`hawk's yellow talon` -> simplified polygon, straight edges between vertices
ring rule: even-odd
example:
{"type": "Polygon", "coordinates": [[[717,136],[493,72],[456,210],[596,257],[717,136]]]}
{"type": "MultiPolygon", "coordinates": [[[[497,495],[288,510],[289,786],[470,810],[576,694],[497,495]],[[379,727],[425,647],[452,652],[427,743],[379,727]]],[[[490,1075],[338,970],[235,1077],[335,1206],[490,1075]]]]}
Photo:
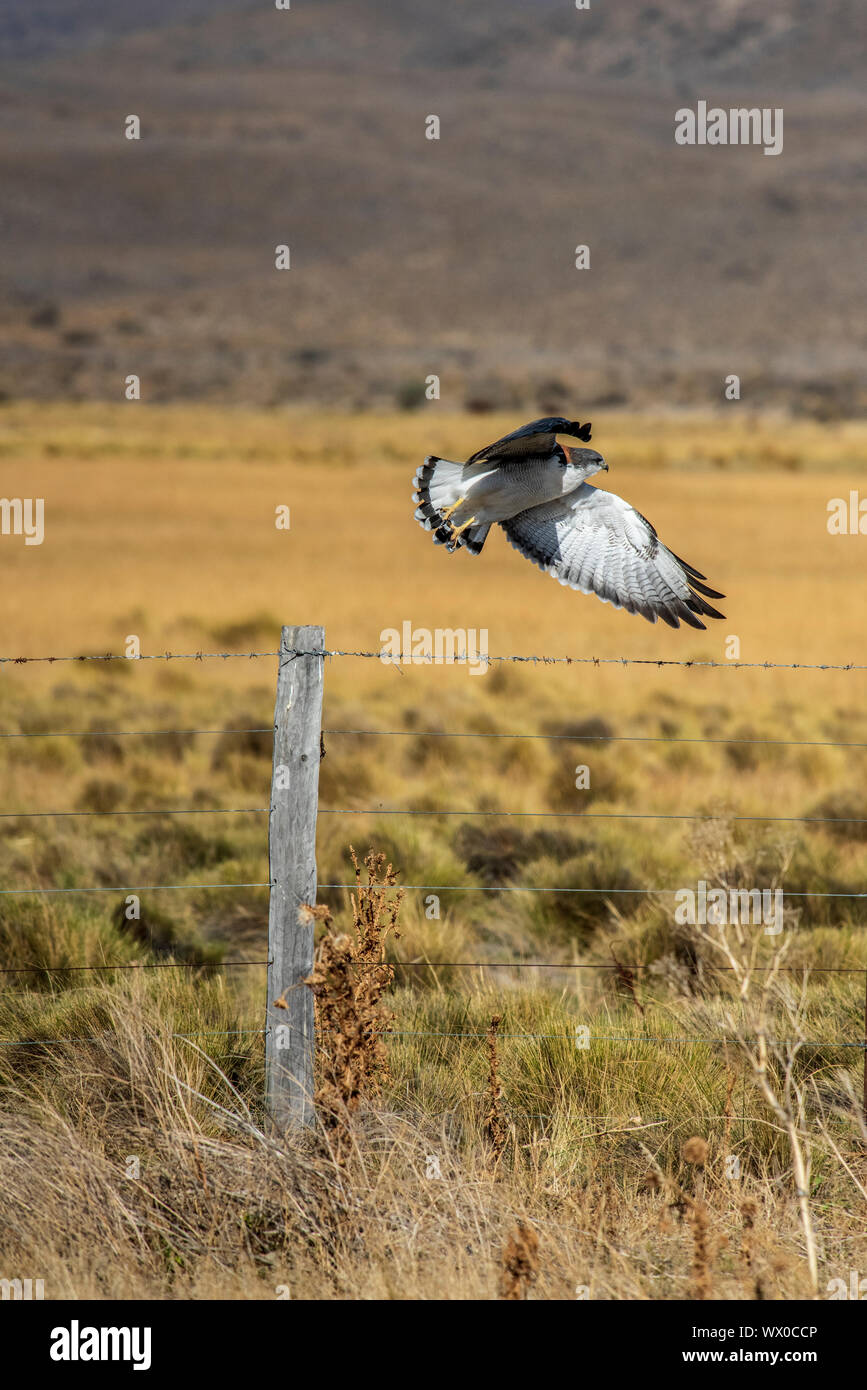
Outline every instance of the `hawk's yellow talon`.
{"type": "Polygon", "coordinates": [[[476,524],[476,518],[473,516],[463,523],[458,527],[453,529],[451,539],[454,540],[470,527],[476,524]]]}
{"type": "Polygon", "coordinates": [[[453,514],[467,499],[462,495],[453,505],[442,512],[442,519],[447,522],[453,514]]]}

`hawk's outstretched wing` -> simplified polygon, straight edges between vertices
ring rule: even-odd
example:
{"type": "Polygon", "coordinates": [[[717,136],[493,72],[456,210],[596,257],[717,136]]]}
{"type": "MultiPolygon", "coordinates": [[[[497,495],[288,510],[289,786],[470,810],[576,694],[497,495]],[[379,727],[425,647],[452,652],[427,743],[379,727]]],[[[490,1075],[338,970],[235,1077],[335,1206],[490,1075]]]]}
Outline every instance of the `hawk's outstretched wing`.
{"type": "Polygon", "coordinates": [[[671,627],[678,628],[681,620],[694,628],[706,628],[698,616],[724,617],[701,597],[724,598],[701,582],[705,577],[662,545],[652,525],[622,498],[586,483],[566,497],[526,510],[501,523],[511,545],[562,584],[600,598],[633,614],[637,613],[654,623],[659,616],[671,627]]]}
{"type": "Polygon", "coordinates": [[[466,462],[470,464],[486,460],[492,463],[514,461],[523,457],[550,457],[555,447],[555,434],[562,433],[589,442],[591,435],[591,424],[568,420],[563,417],[546,417],[527,424],[473,454],[466,462]]]}

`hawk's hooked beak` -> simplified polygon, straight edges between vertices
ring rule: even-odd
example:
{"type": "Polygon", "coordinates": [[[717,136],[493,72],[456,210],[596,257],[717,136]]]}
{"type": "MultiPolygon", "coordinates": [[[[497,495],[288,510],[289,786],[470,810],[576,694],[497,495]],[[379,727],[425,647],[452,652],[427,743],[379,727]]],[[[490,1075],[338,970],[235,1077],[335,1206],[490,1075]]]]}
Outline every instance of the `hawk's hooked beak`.
{"type": "Polygon", "coordinates": [[[577,467],[588,469],[595,466],[597,470],[608,471],[608,466],[603,457],[593,450],[569,448],[567,452],[570,462],[577,467]]]}

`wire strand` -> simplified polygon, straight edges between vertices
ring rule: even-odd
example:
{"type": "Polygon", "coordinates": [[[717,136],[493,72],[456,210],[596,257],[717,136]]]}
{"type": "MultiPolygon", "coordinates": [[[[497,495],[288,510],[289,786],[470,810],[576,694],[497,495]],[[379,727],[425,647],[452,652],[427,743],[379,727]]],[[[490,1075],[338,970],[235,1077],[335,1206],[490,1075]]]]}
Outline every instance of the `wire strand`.
{"type": "MultiPolygon", "coordinates": [[[[758,1041],[758,1036],[727,1036],[717,1037],[700,1034],[661,1036],[638,1034],[600,1034],[591,1032],[593,1041],[630,1041],[660,1043],[700,1042],[715,1045],[758,1041]]],[[[785,1040],[765,1039],[769,1047],[805,1047],[834,1050],[841,1048],[867,1050],[867,1041],[843,1042],[824,1040],[813,1041],[802,1039],[785,1040]]],[[[379,1032],[376,1037],[433,1037],[488,1038],[491,1031],[431,1031],[396,1030],[379,1032]]],[[[531,1040],[566,1040],[575,1043],[575,1033],[550,1033],[542,1034],[518,1032],[505,1032],[497,1030],[497,1038],[507,1038],[531,1040]]],[[[320,1032],[339,1031],[321,1029],[320,1032]]],[[[576,1023],[576,1027],[586,1026],[576,1023]]],[[[590,1049],[577,1048],[581,1051],[590,1049]]]]}
{"type": "MultiPolygon", "coordinates": [[[[394,884],[395,891],[505,892],[555,894],[636,895],[662,895],[683,892],[682,888],[630,887],[611,886],[589,887],[536,887],[528,885],[509,886],[394,884]]],[[[96,886],[66,888],[49,886],[41,887],[0,889],[0,895],[87,893],[110,892],[124,893],[221,888],[274,888],[273,880],[243,883],[222,883],[115,886],[110,887],[96,886]]],[[[867,892],[834,892],[781,889],[785,898],[867,899],[867,892]]],[[[320,889],[355,889],[359,886],[354,883],[320,883],[320,889]]]]}
{"type": "MultiPolygon", "coordinates": [[[[558,894],[598,894],[663,895],[683,892],[684,888],[622,887],[537,887],[526,885],[493,885],[394,884],[395,891],[482,892],[499,892],[558,894]]],[[[816,897],[823,898],[862,899],[867,897],[867,892],[834,892],[779,889],[786,898],[816,897]]],[[[319,889],[355,889],[359,886],[354,883],[320,883],[319,889]]],[[[741,890],[731,889],[730,892],[746,892],[763,890],[741,890]]]]}
{"type": "MultiPolygon", "coordinates": [[[[100,1043],[106,1041],[106,1037],[95,1036],[82,1038],[60,1038],[0,1040],[0,1046],[8,1047],[23,1046],[43,1046],[50,1045],[100,1043]]],[[[219,1037],[261,1035],[267,1033],[268,1029],[240,1029],[236,1030],[201,1031],[189,1033],[173,1033],[168,1036],[174,1039],[190,1039],[200,1037],[219,1037]]]]}
{"type": "Polygon", "coordinates": [[[129,894],[150,891],[182,891],[200,889],[228,889],[273,887],[270,881],[258,882],[230,883],[207,883],[189,884],[117,886],[104,887],[100,886],[62,888],[58,887],[49,887],[0,889],[0,895],[62,894],[115,893],[129,894]]]}
{"type": "MultiPolygon", "coordinates": [[[[454,665],[483,662],[487,665],[498,663],[514,663],[538,665],[604,665],[723,669],[731,670],[762,669],[833,671],[867,670],[867,664],[847,663],[816,663],[761,661],[754,662],[659,658],[550,656],[546,655],[485,655],[460,653],[449,658],[437,658],[437,664],[454,665]]],[[[402,665],[432,664],[433,658],[366,650],[320,649],[289,649],[278,651],[163,653],[143,654],[133,657],[115,653],[41,656],[0,656],[0,664],[18,665],[44,663],[100,661],[191,660],[246,660],[270,657],[281,657],[293,660],[301,657],[375,659],[387,665],[402,665]]]]}
{"type": "Polygon", "coordinates": [[[220,969],[250,966],[269,966],[273,962],[269,960],[242,960],[237,961],[161,962],[132,962],[113,964],[87,965],[67,965],[59,964],[40,966],[34,965],[23,967],[0,967],[0,974],[98,972],[109,972],[117,970],[162,969],[220,969]]]}
{"type": "Polygon", "coordinates": [[[135,657],[115,653],[39,656],[0,656],[0,664],[21,665],[43,663],[51,664],[60,663],[82,663],[90,661],[104,662],[121,661],[130,663],[149,660],[194,660],[198,661],[211,660],[250,659],[270,657],[306,655],[309,653],[272,651],[262,652],[199,652],[190,653],[166,653],[142,654],[135,657]]]}
{"type": "MultiPolygon", "coordinates": [[[[551,656],[547,655],[485,655],[473,652],[457,654],[449,660],[444,657],[438,658],[436,664],[447,665],[510,663],[541,665],[602,665],[729,669],[772,669],[838,671],[867,670],[867,665],[852,663],[842,664],[762,661],[752,662],[695,659],[551,656]]],[[[395,654],[379,651],[311,650],[293,649],[287,654],[296,657],[352,657],[360,659],[376,659],[387,665],[433,665],[433,658],[406,653],[395,654]]]]}
{"type": "Polygon", "coordinates": [[[182,815],[261,814],[269,812],[270,807],[224,808],[181,808],[165,807],[144,809],[116,809],[103,811],[85,810],[8,811],[0,813],[0,819],[57,818],[109,818],[117,816],[136,817],[182,815]]]}
{"type": "Polygon", "coordinates": [[[755,745],[760,746],[825,747],[867,748],[867,742],[853,742],[833,740],[799,740],[696,737],[633,735],[608,735],[505,732],[472,732],[444,730],[387,730],[324,728],[322,732],[330,736],[349,735],[378,737],[477,738],[516,740],[564,741],[572,743],[611,742],[658,742],[662,743],[755,745]]]}
{"type": "Polygon", "coordinates": [[[273,733],[275,729],[271,726],[234,729],[199,728],[195,729],[150,729],[128,730],[103,729],[95,730],[0,732],[0,738],[51,738],[74,737],[116,737],[214,734],[228,734],[273,733]]]}
{"type": "MultiPolygon", "coordinates": [[[[435,730],[348,729],[325,727],[321,731],[328,736],[459,738],[479,738],[504,740],[561,741],[572,743],[613,742],[637,742],[677,744],[740,745],[768,747],[818,747],[867,748],[867,741],[771,739],[743,738],[688,737],[659,735],[609,735],[502,732],[435,730]]],[[[242,728],[148,729],[129,730],[103,729],[57,731],[20,731],[0,732],[0,739],[87,737],[157,737],[161,736],[274,734],[274,729],[271,725],[242,728]]]]}
{"type": "MultiPolygon", "coordinates": [[[[402,969],[436,969],[440,968],[589,970],[621,972],[653,969],[658,962],[637,962],[513,961],[464,961],[418,960],[412,961],[389,960],[376,962],[353,961],[349,963],[355,969],[380,969],[384,966],[402,969]]],[[[167,962],[133,962],[93,965],[72,965],[59,963],[41,966],[1,967],[0,974],[77,972],[152,969],[218,969],[248,966],[271,966],[274,960],[167,962]]],[[[806,963],[799,965],[749,966],[752,973],[776,972],[851,974],[867,975],[867,967],[820,967],[806,963]]],[[[736,967],[713,965],[713,972],[730,972],[736,967]]]]}
{"type": "MultiPolygon", "coordinates": [[[[507,969],[608,970],[616,972],[624,972],[655,969],[659,962],[562,962],[516,961],[511,962],[481,961],[447,962],[434,960],[408,961],[388,960],[384,962],[350,962],[353,967],[363,969],[380,969],[384,965],[399,968],[427,969],[440,968],[507,969]]],[[[867,966],[853,967],[817,967],[807,963],[799,965],[749,966],[749,973],[769,973],[803,972],[815,974],[833,973],[867,975],[867,966]]],[[[736,970],[734,966],[714,965],[709,968],[715,973],[726,973],[736,970]]]]}
{"type": "Polygon", "coordinates": [[[853,817],[831,817],[744,815],[724,812],[713,814],[679,813],[589,812],[558,812],[534,810],[498,810],[387,808],[368,807],[364,808],[319,808],[318,815],[384,816],[439,816],[543,818],[590,820],[599,819],[681,820],[705,822],[720,821],[743,822],[845,824],[867,824],[867,818],[853,817]]]}
{"type": "MultiPolygon", "coordinates": [[[[754,1037],[691,1035],[658,1036],[639,1034],[592,1034],[594,1041],[630,1041],[660,1043],[698,1042],[713,1045],[757,1041],[754,1037]]],[[[807,1047],[831,1050],[845,1049],[867,1050],[867,1042],[814,1041],[801,1039],[787,1040],[765,1039],[769,1047],[807,1047]]],[[[383,1039],[401,1037],[447,1037],[488,1039],[489,1031],[461,1031],[396,1030],[379,1032],[377,1036],[383,1039]]],[[[60,1038],[0,1040],[1,1047],[99,1043],[107,1040],[104,1035],[84,1038],[60,1038]]],[[[169,1034],[172,1039],[188,1039],[207,1036],[220,1037],[256,1035],[260,1037],[269,1033],[268,1028],[206,1031],[169,1034]]],[[[526,1040],[566,1040],[575,1043],[574,1033],[546,1033],[498,1032],[496,1037],[526,1040]]],[[[336,1029],[319,1029],[320,1033],[336,1032],[336,1029]]]]}
{"type": "MultiPolygon", "coordinates": [[[[368,807],[364,808],[318,808],[318,815],[376,816],[380,815],[493,817],[595,819],[681,820],[705,822],[717,821],[814,824],[867,824],[867,818],[845,817],[746,815],[724,812],[707,814],[687,813],[585,812],[556,812],[536,810],[509,810],[382,808],[368,807]]],[[[0,819],[140,817],[182,815],[257,814],[270,813],[272,806],[239,808],[211,808],[169,807],[141,809],[83,810],[0,811],[0,819]]]]}

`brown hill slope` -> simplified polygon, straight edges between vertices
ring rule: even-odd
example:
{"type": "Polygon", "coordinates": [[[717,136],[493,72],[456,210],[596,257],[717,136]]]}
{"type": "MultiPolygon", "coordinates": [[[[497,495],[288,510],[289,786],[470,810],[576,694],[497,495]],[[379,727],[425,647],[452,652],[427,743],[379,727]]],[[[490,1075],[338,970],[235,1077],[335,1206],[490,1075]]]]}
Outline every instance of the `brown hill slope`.
{"type": "Polygon", "coordinates": [[[725,375],[738,372],[751,405],[785,402],[828,413],[859,410],[867,354],[861,245],[865,220],[864,99],[856,85],[866,46],[853,4],[768,0],[759,12],[744,0],[707,8],[678,0],[581,11],[545,0],[535,4],[328,0],[282,12],[242,3],[173,7],[171,24],[157,5],[136,6],[136,26],[91,0],[68,21],[64,52],[51,51],[52,0],[26,11],[15,0],[0,23],[0,53],[28,59],[3,67],[0,179],[6,192],[0,295],[0,386],[8,394],[118,396],[126,373],[138,372],[146,400],[193,395],[269,402],[308,396],[367,406],[381,399],[414,401],[427,374],[440,375],[444,402],[564,405],[567,400],[718,401],[725,375]],[[786,143],[776,159],[754,148],[683,148],[673,142],[674,111],[701,98],[717,103],[784,107],[786,143]],[[140,143],[123,139],[123,119],[133,111],[143,120],[140,143]],[[274,246],[291,245],[292,271],[274,270],[274,246]],[[578,243],[591,247],[591,270],[573,267],[578,243]],[[441,119],[441,140],[425,140],[425,117],[441,119]]]}

